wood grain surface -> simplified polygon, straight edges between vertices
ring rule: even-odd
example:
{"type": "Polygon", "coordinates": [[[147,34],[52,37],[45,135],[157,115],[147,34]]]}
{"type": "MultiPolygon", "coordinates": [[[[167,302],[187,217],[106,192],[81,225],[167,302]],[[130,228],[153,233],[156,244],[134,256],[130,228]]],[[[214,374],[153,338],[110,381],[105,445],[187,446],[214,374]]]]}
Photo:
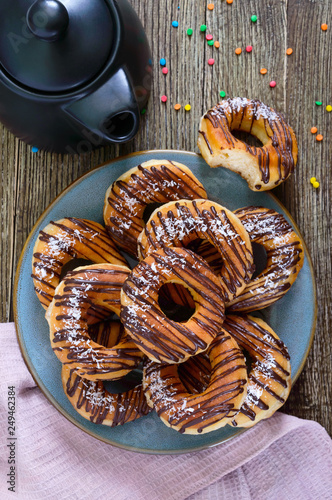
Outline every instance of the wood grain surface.
{"type": "Polygon", "coordinates": [[[213,12],[207,9],[207,0],[132,0],[150,39],[154,63],[152,93],[147,112],[143,117],[140,132],[131,143],[97,150],[80,156],[57,155],[40,151],[33,154],[30,146],[18,140],[0,125],[1,201],[1,250],[0,271],[1,287],[0,322],[12,321],[12,298],[14,278],[18,259],[30,230],[43,211],[58,194],[75,179],[99,164],[115,157],[135,151],[151,149],[174,149],[198,151],[196,144],[199,120],[204,110],[218,103],[220,90],[225,90],[227,97],[240,96],[259,99],[283,113],[296,132],[299,144],[299,162],[295,174],[274,192],[291,213],[298,224],[311,255],[317,281],[318,319],[314,342],[305,367],[291,394],[284,411],[300,417],[319,421],[332,435],[332,356],[330,327],[331,319],[331,209],[332,185],[330,172],[332,167],[331,114],[326,111],[326,105],[332,104],[331,65],[332,25],[330,0],[236,0],[230,5],[223,0],[216,0],[213,12]],[[206,24],[216,40],[220,41],[220,49],[208,46],[199,28],[201,24],[206,24]],[[167,76],[162,75],[159,63],[160,57],[166,57],[169,72],[167,76]],[[318,143],[309,130],[315,125],[325,139],[318,143]],[[314,189],[310,183],[312,175],[321,183],[319,189],[314,189]],[[159,100],[164,93],[169,97],[165,105],[159,100]],[[234,52],[236,47],[242,47],[242,54],[238,57],[234,52]],[[256,24],[250,21],[251,14],[259,16],[256,24]],[[173,107],[177,102],[183,105],[177,113],[173,107]],[[185,32],[191,27],[195,31],[190,38],[185,32]],[[321,30],[321,23],[329,24],[327,32],[321,30]],[[287,47],[294,49],[292,56],[286,56],[287,47]],[[171,22],[178,19],[179,27],[173,29],[171,22]],[[186,112],[183,106],[189,102],[192,111],[186,112]],[[246,45],[253,45],[252,53],[246,53],[246,45]],[[271,80],[277,81],[274,90],[268,85],[271,80]],[[207,62],[212,56],[216,63],[210,67],[207,62]],[[262,67],[267,69],[267,75],[259,74],[262,67]],[[323,102],[322,106],[315,105],[316,100],[323,102]]]}

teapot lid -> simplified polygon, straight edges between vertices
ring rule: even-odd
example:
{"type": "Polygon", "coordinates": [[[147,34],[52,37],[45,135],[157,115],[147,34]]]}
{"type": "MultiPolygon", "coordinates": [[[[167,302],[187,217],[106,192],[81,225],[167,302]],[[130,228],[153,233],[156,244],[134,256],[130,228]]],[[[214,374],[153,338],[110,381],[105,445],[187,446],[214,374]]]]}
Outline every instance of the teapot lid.
{"type": "Polygon", "coordinates": [[[45,92],[60,92],[69,91],[89,81],[103,68],[111,54],[116,28],[112,15],[106,0],[29,0],[1,1],[0,14],[0,66],[18,83],[34,90],[45,92]]]}

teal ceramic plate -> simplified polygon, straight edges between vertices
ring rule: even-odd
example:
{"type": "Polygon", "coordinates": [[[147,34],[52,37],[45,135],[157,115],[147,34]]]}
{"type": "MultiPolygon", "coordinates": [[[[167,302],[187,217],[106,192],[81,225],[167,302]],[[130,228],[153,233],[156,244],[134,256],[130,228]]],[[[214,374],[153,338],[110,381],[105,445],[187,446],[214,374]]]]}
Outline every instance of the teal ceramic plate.
{"type": "MultiPolygon", "coordinates": [[[[210,197],[232,210],[249,205],[256,205],[272,208],[282,213],[299,232],[289,214],[276,198],[270,194],[253,192],[249,190],[245,181],[235,174],[227,170],[209,168],[201,157],[193,153],[174,151],[148,151],[117,159],[93,170],[79,179],[66,189],[50,206],[39,219],[32,231],[22,253],[17,272],[15,287],[15,319],[18,337],[24,359],[36,382],[50,402],[68,419],[87,433],[107,443],[130,450],[148,453],[185,453],[202,449],[221,443],[239,434],[243,430],[226,427],[210,433],[198,436],[182,435],[164,425],[154,412],[138,421],[114,428],[94,424],[80,417],[68,401],[63,391],[60,376],[61,364],[53,353],[50,345],[48,327],[43,310],[35,294],[31,277],[31,264],[33,248],[38,232],[51,220],[55,220],[68,216],[91,219],[102,223],[104,195],[109,185],[127,170],[145,161],[153,159],[171,159],[186,164],[204,185],[210,197]]],[[[293,383],[302,369],[312,341],[316,317],[315,283],[309,256],[306,249],[304,265],[295,284],[282,299],[259,314],[271,326],[287,345],[291,356],[293,383]]]]}

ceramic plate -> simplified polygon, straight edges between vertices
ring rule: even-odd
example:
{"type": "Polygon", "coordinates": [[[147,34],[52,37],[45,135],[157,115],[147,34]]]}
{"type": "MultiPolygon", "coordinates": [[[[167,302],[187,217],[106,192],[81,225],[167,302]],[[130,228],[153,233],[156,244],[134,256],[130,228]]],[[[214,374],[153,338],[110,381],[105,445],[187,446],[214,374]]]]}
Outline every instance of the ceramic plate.
{"type": "MultiPolygon", "coordinates": [[[[211,198],[232,210],[251,205],[256,205],[272,208],[283,214],[290,223],[298,230],[289,214],[274,196],[263,192],[259,193],[250,191],[245,181],[235,174],[225,169],[211,169],[200,156],[193,153],[174,151],[148,151],[117,159],[93,170],[79,179],[66,189],[50,206],[39,219],[32,231],[22,253],[16,276],[14,304],[15,308],[15,319],[20,346],[26,363],[36,382],[50,402],[66,417],[81,429],[93,436],[110,444],[130,450],[149,453],[185,453],[206,448],[228,440],[244,430],[228,427],[200,436],[182,435],[164,425],[154,412],[134,422],[115,428],[94,424],[82,418],[73,408],[64,394],[60,378],[61,365],[50,347],[48,327],[43,310],[35,294],[31,277],[31,263],[34,244],[39,231],[51,220],[55,220],[68,216],[90,219],[102,223],[103,205],[105,193],[110,184],[127,170],[145,161],[153,159],[166,159],[173,160],[186,164],[203,184],[211,198]]],[[[271,326],[287,345],[291,356],[292,380],[295,381],[302,369],[312,341],[316,317],[315,284],[309,255],[306,249],[304,265],[295,283],[288,293],[279,301],[259,314],[271,326]]]]}

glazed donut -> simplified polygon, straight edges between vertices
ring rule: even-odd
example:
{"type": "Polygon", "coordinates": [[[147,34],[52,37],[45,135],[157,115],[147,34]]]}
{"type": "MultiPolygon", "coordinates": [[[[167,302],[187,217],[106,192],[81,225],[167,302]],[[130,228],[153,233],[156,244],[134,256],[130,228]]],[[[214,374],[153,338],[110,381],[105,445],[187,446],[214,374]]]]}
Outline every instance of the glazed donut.
{"type": "Polygon", "coordinates": [[[255,278],[249,282],[244,290],[235,298],[226,305],[229,312],[249,312],[267,307],[284,296],[295,281],[303,265],[304,255],[303,248],[300,239],[291,226],[282,215],[271,209],[256,207],[248,207],[234,211],[249,234],[251,242],[262,245],[266,251],[267,261],[265,269],[255,278]]]}
{"type": "Polygon", "coordinates": [[[90,338],[88,330],[90,325],[109,317],[112,312],[120,316],[120,294],[123,284],[131,272],[127,267],[108,264],[97,264],[89,266],[78,268],[67,275],[57,288],[53,300],[45,314],[50,327],[50,336],[52,348],[60,361],[76,371],[76,374],[90,380],[115,380],[121,378],[134,368],[141,362],[143,354],[134,343],[125,337],[111,349],[99,345],[90,338]]]}
{"type": "Polygon", "coordinates": [[[187,246],[197,239],[206,240],[217,249],[222,259],[223,263],[219,277],[224,293],[225,301],[228,302],[242,291],[251,278],[253,271],[253,258],[251,244],[248,234],[239,220],[231,211],[209,200],[197,200],[191,201],[182,200],[166,204],[153,212],[144,229],[138,239],[138,247],[139,257],[143,258],[154,250],[161,248],[187,246]]]}
{"type": "Polygon", "coordinates": [[[147,362],[143,370],[143,386],[148,404],[155,409],[158,415],[165,424],[181,433],[192,434],[198,434],[210,432],[226,425],[238,412],[246,396],[247,376],[246,366],[244,357],[236,342],[228,335],[224,335],[219,333],[210,346],[207,351],[211,365],[211,377],[208,385],[204,392],[193,394],[187,391],[178,375],[178,371],[182,365],[170,365],[147,362]]]}
{"type": "Polygon", "coordinates": [[[125,328],[125,332],[132,338],[137,346],[151,359],[157,362],[176,363],[183,362],[189,357],[206,349],[217,334],[224,320],[224,309],[223,292],[218,279],[212,272],[204,260],[190,251],[182,248],[164,248],[152,253],[135,267],[123,286],[121,293],[121,320],[125,328]],[[181,284],[189,290],[196,304],[195,312],[188,321],[181,323],[176,322],[168,318],[162,311],[158,303],[159,289],[168,282],[181,284]]]}
{"type": "MultiPolygon", "coordinates": [[[[70,402],[77,412],[83,417],[97,424],[102,424],[114,427],[137,419],[149,413],[151,409],[147,404],[141,383],[130,390],[123,393],[115,394],[111,393],[106,390],[102,381],[93,381],[83,378],[76,374],[74,369],[72,369],[67,365],[63,365],[61,374],[63,387],[64,391],[70,402]]],[[[92,325],[89,329],[89,334],[94,341],[110,349],[116,345],[123,330],[120,322],[111,320],[92,325]]]]}
{"type": "Polygon", "coordinates": [[[291,370],[290,359],[287,348],[274,331],[261,319],[248,316],[227,315],[222,328],[223,332],[232,336],[237,342],[241,348],[248,352],[253,361],[248,377],[247,396],[239,412],[231,422],[233,426],[250,427],[263,419],[268,418],[285,403],[291,388],[291,370]]]}
{"type": "Polygon", "coordinates": [[[51,221],[39,234],[33,250],[32,269],[32,276],[36,293],[43,307],[46,309],[52,300],[54,292],[60,281],[61,272],[64,265],[75,258],[86,259],[94,263],[104,263],[106,262],[119,265],[127,265],[125,259],[119,252],[106,231],[101,225],[95,222],[82,219],[68,217],[55,222],[51,221]]]}
{"type": "Polygon", "coordinates": [[[202,185],[185,165],[167,160],[151,160],[130,170],[118,178],[109,188],[106,193],[104,207],[104,217],[105,225],[113,240],[125,251],[132,255],[137,256],[137,239],[144,226],[143,216],[145,208],[150,204],[157,203],[165,203],[172,200],[206,198],[206,191],[202,185]]]}
{"type": "Polygon", "coordinates": [[[94,423],[107,425],[113,427],[127,423],[136,420],[142,416],[148,414],[151,410],[147,404],[145,396],[141,384],[128,391],[123,393],[112,394],[106,390],[102,381],[93,381],[83,378],[76,374],[74,370],[66,365],[62,365],[62,382],[64,391],[70,402],[77,412],[84,418],[94,423]]]}
{"type": "Polygon", "coordinates": [[[198,146],[206,162],[212,167],[222,167],[227,168],[241,175],[248,183],[250,189],[254,191],[260,191],[272,189],[288,178],[296,166],[298,150],[296,138],[292,129],[285,121],[283,116],[259,101],[236,97],[236,98],[224,100],[208,111],[201,119],[198,141],[198,146]],[[263,143],[262,147],[250,146],[231,135],[233,130],[247,132],[259,139],[263,143]]]}

